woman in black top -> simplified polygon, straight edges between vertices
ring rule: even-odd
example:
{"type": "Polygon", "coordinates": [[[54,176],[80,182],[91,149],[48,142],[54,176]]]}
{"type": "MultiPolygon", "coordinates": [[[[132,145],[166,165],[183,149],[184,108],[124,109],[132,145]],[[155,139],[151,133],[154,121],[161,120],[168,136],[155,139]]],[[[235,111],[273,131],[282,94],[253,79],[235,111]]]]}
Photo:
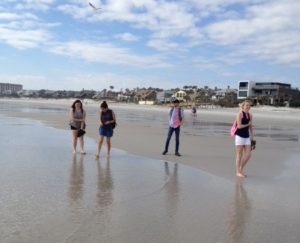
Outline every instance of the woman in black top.
{"type": "Polygon", "coordinates": [[[107,101],[103,101],[100,106],[100,114],[99,116],[100,120],[99,125],[99,134],[98,149],[96,157],[99,159],[102,146],[104,139],[105,136],[106,138],[107,153],[107,157],[108,159],[110,155],[111,143],[111,138],[113,135],[113,130],[116,124],[116,118],[114,112],[110,109],[108,109],[108,106],[106,102],[107,101]]]}
{"type": "Polygon", "coordinates": [[[250,101],[247,100],[241,103],[241,110],[237,115],[236,119],[237,123],[237,129],[235,137],[236,153],[236,175],[243,178],[247,176],[246,175],[243,170],[246,164],[249,160],[251,156],[251,141],[253,138],[252,119],[252,115],[249,111],[251,106],[250,105],[250,101]]]}

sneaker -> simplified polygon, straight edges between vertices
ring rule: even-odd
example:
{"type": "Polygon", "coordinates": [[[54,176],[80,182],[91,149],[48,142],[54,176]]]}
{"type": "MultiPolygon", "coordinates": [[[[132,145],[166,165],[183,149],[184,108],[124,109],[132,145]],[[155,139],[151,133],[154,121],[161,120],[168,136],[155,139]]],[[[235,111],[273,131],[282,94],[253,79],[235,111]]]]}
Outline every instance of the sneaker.
{"type": "Polygon", "coordinates": [[[180,157],[182,155],[178,152],[176,152],[175,155],[180,157]]]}
{"type": "Polygon", "coordinates": [[[168,154],[167,153],[167,151],[165,151],[161,154],[164,155],[168,154]]]}

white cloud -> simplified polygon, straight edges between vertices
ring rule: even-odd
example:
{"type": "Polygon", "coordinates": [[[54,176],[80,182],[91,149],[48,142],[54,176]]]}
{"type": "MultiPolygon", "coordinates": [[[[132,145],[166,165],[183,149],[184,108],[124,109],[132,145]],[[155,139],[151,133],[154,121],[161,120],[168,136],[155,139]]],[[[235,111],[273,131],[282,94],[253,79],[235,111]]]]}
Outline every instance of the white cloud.
{"type": "Polygon", "coordinates": [[[195,24],[196,19],[194,18],[193,14],[188,11],[188,7],[184,4],[172,2],[162,1],[159,3],[153,0],[144,1],[128,0],[115,0],[113,1],[108,1],[105,5],[101,5],[103,10],[99,12],[92,11],[81,5],[64,5],[59,7],[60,10],[71,15],[75,18],[86,18],[90,21],[126,23],[135,28],[148,30],[152,32],[152,38],[158,39],[159,38],[167,42],[169,38],[176,36],[188,37],[195,34],[197,31],[195,24]]]}
{"type": "Polygon", "coordinates": [[[51,4],[52,4],[57,0],[25,0],[21,1],[14,7],[18,10],[34,10],[45,11],[49,9],[51,4]]]}
{"type": "Polygon", "coordinates": [[[89,15],[94,14],[95,14],[95,11],[92,10],[91,7],[88,6],[88,4],[83,5],[82,3],[78,5],[70,4],[66,4],[58,6],[58,10],[66,14],[68,14],[72,16],[73,18],[78,19],[84,19],[88,17],[89,15]]]}
{"type": "Polygon", "coordinates": [[[130,33],[126,32],[124,33],[122,33],[115,35],[115,37],[124,41],[132,42],[137,41],[140,39],[139,37],[130,33]]]}
{"type": "Polygon", "coordinates": [[[51,38],[51,37],[47,31],[43,30],[16,30],[10,29],[3,27],[0,26],[0,41],[1,41],[18,49],[23,49],[39,47],[42,44],[47,40],[51,38]]]}
{"type": "Polygon", "coordinates": [[[266,60],[271,63],[279,63],[294,66],[300,66],[300,51],[299,53],[300,46],[300,32],[300,17],[299,13],[300,9],[300,2],[292,0],[283,2],[281,1],[275,1],[257,6],[252,6],[247,9],[246,17],[238,19],[231,19],[213,23],[206,26],[205,31],[210,41],[216,45],[229,46],[237,56],[244,59],[253,58],[266,60]]]}
{"type": "Polygon", "coordinates": [[[277,3],[266,4],[258,6],[249,7],[245,17],[237,19],[235,18],[221,21],[210,24],[205,28],[206,33],[210,39],[221,44],[233,44],[238,43],[242,41],[247,41],[249,37],[251,40],[258,36],[265,35],[269,34],[273,32],[281,31],[285,32],[287,30],[296,28],[299,29],[300,19],[298,12],[300,11],[300,1],[296,4],[291,5],[291,4],[276,2],[277,3]]]}
{"type": "MultiPolygon", "coordinates": [[[[40,48],[59,55],[94,63],[135,67],[171,67],[170,63],[182,65],[189,63],[202,70],[230,75],[234,74],[230,69],[239,64],[259,60],[267,64],[283,64],[289,67],[299,67],[300,61],[300,2],[296,0],[187,0],[180,1],[159,0],[109,0],[105,1],[93,0],[93,4],[102,8],[102,11],[93,11],[86,0],[68,0],[64,1],[46,0],[27,0],[13,1],[8,0],[0,3],[0,42],[5,43],[19,49],[32,48],[40,48]],[[52,27],[60,23],[49,23],[48,18],[53,16],[61,22],[61,28],[57,29],[52,27]],[[124,43],[124,41],[139,41],[138,45],[131,48],[123,48],[135,43],[124,43]],[[169,61],[173,56],[177,56],[174,62],[169,61]],[[75,31],[70,31],[67,27],[74,27],[75,31]],[[44,12],[52,7],[51,12],[44,12]],[[70,22],[69,15],[74,18],[70,22]],[[199,58],[192,61],[195,56],[199,58]]],[[[251,68],[244,65],[245,69],[251,68]]]]}
{"type": "Polygon", "coordinates": [[[116,47],[108,43],[95,43],[72,41],[74,42],[61,43],[57,43],[48,50],[57,54],[68,56],[74,58],[80,58],[85,60],[89,62],[97,62],[101,63],[117,65],[121,65],[143,67],[167,67],[170,65],[164,61],[162,57],[156,56],[151,56],[139,55],[131,53],[128,49],[124,48],[116,47]]]}
{"type": "Polygon", "coordinates": [[[16,74],[14,75],[0,75],[0,80],[11,83],[21,84],[23,85],[23,89],[36,89],[33,87],[47,87],[47,83],[49,83],[50,79],[49,81],[46,77],[38,75],[20,74],[16,74]]]}
{"type": "Polygon", "coordinates": [[[18,13],[8,12],[0,13],[0,42],[3,42],[18,49],[36,48],[41,46],[44,43],[48,41],[52,38],[52,35],[48,29],[58,25],[58,23],[45,23],[39,19],[39,17],[29,12],[18,13]]]}
{"type": "Polygon", "coordinates": [[[65,89],[81,90],[82,88],[87,89],[97,90],[108,89],[112,84],[116,90],[129,88],[142,87],[161,87],[163,83],[164,88],[169,88],[174,87],[174,80],[163,79],[160,77],[151,76],[145,77],[130,75],[118,74],[105,72],[106,73],[100,73],[78,74],[70,75],[64,79],[61,83],[65,89]]]}
{"type": "Polygon", "coordinates": [[[300,67],[300,33],[293,32],[291,33],[285,32],[286,35],[284,35],[280,32],[278,33],[272,33],[268,35],[258,37],[254,40],[246,45],[239,48],[237,54],[244,57],[244,58],[249,57],[255,57],[259,59],[266,60],[270,63],[284,64],[285,65],[295,67],[300,67]]]}
{"type": "Polygon", "coordinates": [[[109,86],[113,85],[115,90],[130,88],[141,87],[160,87],[163,83],[165,88],[169,88],[174,87],[174,81],[153,76],[145,77],[136,76],[132,75],[118,74],[106,72],[102,73],[91,73],[77,72],[73,70],[72,73],[69,73],[65,76],[59,76],[54,79],[48,76],[34,75],[23,74],[9,75],[0,75],[0,80],[5,81],[6,80],[11,83],[22,84],[24,89],[28,90],[33,89],[39,90],[39,89],[62,90],[78,90],[87,89],[99,91],[105,89],[109,89],[109,86]]]}
{"type": "Polygon", "coordinates": [[[198,57],[192,60],[193,66],[199,68],[203,70],[213,70],[221,68],[219,67],[221,66],[214,61],[209,60],[202,57],[198,57]]]}
{"type": "Polygon", "coordinates": [[[148,46],[157,50],[162,51],[179,51],[178,48],[181,48],[179,44],[175,42],[168,41],[159,39],[153,39],[148,41],[147,46],[148,46]]]}
{"type": "Polygon", "coordinates": [[[0,20],[14,20],[20,18],[19,15],[12,13],[2,13],[4,12],[0,13],[0,20]]]}
{"type": "Polygon", "coordinates": [[[22,20],[26,19],[29,20],[37,20],[38,18],[37,16],[30,13],[19,14],[15,13],[7,12],[4,12],[0,13],[0,20],[5,21],[22,20]]]}

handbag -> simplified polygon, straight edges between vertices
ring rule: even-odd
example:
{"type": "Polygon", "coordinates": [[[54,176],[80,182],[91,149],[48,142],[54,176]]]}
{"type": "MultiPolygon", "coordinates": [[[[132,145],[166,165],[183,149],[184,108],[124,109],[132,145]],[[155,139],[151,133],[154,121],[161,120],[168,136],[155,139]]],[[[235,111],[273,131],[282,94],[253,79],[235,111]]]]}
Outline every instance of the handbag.
{"type": "MultiPolygon", "coordinates": [[[[232,125],[230,131],[230,136],[233,137],[236,135],[236,132],[238,128],[237,127],[237,120],[235,120],[232,125]]],[[[244,113],[242,112],[243,117],[244,117],[244,113]]]]}
{"type": "Polygon", "coordinates": [[[81,137],[82,136],[86,133],[85,130],[81,129],[79,129],[77,135],[77,137],[81,137]]]}
{"type": "Polygon", "coordinates": [[[237,129],[237,121],[235,120],[232,125],[230,131],[230,136],[233,137],[235,136],[237,129]]]}

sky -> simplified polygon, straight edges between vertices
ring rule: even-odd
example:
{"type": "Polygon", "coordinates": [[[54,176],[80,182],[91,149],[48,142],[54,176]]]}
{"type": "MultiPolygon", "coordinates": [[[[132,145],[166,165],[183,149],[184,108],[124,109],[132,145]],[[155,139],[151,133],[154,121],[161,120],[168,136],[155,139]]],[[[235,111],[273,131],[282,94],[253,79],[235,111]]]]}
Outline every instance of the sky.
{"type": "Polygon", "coordinates": [[[192,85],[224,88],[229,87],[236,88],[240,80],[253,80],[257,82],[278,82],[289,83],[294,87],[300,88],[300,0],[294,0],[89,0],[1,0],[0,5],[0,82],[22,84],[24,89],[77,90],[87,89],[96,90],[108,89],[111,85],[116,90],[140,87],[153,87],[167,89],[192,85]],[[95,10],[90,6],[90,2],[101,10],[95,10]]]}

